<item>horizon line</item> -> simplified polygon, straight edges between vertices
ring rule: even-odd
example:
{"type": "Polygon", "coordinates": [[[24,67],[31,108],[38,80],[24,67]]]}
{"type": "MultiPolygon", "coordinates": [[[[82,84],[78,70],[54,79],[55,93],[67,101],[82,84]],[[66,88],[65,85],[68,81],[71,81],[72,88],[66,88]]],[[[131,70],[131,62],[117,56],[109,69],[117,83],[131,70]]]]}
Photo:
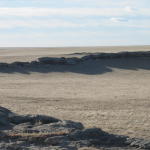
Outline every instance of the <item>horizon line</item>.
{"type": "Polygon", "coordinates": [[[94,46],[90,45],[92,46],[3,46],[1,47],[0,45],[0,48],[77,48],[84,47],[82,48],[87,47],[128,47],[128,46],[132,47],[139,46],[139,47],[144,46],[150,46],[150,44],[145,44],[143,45],[100,45],[102,46],[98,45],[100,46],[94,45],[96,46],[92,45],[94,46]]]}

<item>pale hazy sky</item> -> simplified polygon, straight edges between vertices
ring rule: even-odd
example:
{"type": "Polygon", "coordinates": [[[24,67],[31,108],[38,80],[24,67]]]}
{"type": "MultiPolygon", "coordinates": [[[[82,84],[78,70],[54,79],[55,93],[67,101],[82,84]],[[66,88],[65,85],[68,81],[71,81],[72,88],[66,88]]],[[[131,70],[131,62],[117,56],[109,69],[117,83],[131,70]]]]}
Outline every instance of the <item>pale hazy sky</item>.
{"type": "Polygon", "coordinates": [[[0,0],[0,47],[7,46],[28,46],[26,47],[35,46],[47,46],[45,47],[54,46],[91,46],[114,45],[150,45],[150,0],[0,0]]]}

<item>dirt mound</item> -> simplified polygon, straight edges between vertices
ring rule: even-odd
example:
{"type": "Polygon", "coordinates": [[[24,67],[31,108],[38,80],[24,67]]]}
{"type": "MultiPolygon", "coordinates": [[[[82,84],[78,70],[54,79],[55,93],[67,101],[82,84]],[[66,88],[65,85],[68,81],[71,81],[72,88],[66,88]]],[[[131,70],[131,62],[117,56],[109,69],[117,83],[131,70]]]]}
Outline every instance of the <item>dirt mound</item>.
{"type": "MultiPolygon", "coordinates": [[[[39,60],[34,60],[30,62],[20,62],[22,61],[15,62],[8,64],[10,63],[0,63],[0,67],[2,68],[13,67],[30,67],[35,65],[39,66],[37,65],[47,64],[52,65],[56,64],[67,65],[75,65],[79,63],[91,60],[104,59],[108,59],[125,58],[129,58],[146,57],[150,57],[150,51],[144,51],[146,52],[140,51],[142,52],[138,51],[140,52],[127,52],[109,53],[85,53],[84,55],[79,53],[82,57],[50,57],[42,57],[37,59],[39,60]]],[[[72,54],[73,56],[75,55],[73,54],[72,54]]]]}
{"type": "Polygon", "coordinates": [[[110,134],[98,128],[93,128],[85,129],[82,123],[66,120],[60,120],[52,117],[41,115],[18,115],[5,108],[0,107],[0,149],[11,150],[39,150],[37,149],[48,150],[50,149],[55,150],[69,150],[88,149],[87,147],[93,148],[106,150],[127,149],[150,149],[150,142],[142,139],[130,138],[126,136],[123,136],[110,134]]]}

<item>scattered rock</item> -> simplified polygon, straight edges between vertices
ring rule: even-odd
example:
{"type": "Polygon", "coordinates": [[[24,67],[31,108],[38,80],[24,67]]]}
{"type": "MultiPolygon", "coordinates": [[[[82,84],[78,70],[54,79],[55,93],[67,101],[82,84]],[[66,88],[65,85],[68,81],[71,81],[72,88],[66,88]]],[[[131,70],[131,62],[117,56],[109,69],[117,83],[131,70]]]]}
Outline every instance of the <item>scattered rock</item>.
{"type": "Polygon", "coordinates": [[[138,139],[134,138],[130,139],[130,137],[127,141],[131,146],[139,148],[146,149],[150,150],[150,141],[148,140],[138,139]]]}
{"type": "Polygon", "coordinates": [[[41,115],[26,115],[22,116],[24,115],[20,116],[18,115],[14,115],[10,117],[9,116],[9,121],[12,123],[17,124],[15,125],[24,123],[29,122],[33,124],[39,123],[44,124],[53,123],[54,122],[58,122],[59,120],[55,118],[47,116],[41,115]]]}
{"type": "Polygon", "coordinates": [[[70,121],[66,120],[63,121],[52,117],[41,115],[20,115],[13,113],[9,110],[0,106],[0,126],[7,126],[11,125],[11,128],[7,129],[0,129],[0,149],[9,150],[35,150],[39,149],[46,150],[92,150],[100,149],[107,150],[129,150],[134,149],[132,150],[139,149],[150,149],[150,141],[148,140],[132,138],[125,136],[116,135],[110,134],[98,128],[91,128],[87,129],[79,122],[70,121]]]}
{"type": "Polygon", "coordinates": [[[65,143],[65,140],[67,140],[65,136],[55,136],[47,138],[46,138],[44,142],[46,143],[44,144],[53,145],[54,146],[59,145],[65,143]]]}
{"type": "Polygon", "coordinates": [[[50,132],[54,133],[53,132],[71,133],[70,132],[80,129],[80,130],[84,128],[82,124],[77,122],[69,121],[59,121],[59,122],[47,124],[36,126],[31,129],[41,132],[46,132],[46,133],[50,132]]]}

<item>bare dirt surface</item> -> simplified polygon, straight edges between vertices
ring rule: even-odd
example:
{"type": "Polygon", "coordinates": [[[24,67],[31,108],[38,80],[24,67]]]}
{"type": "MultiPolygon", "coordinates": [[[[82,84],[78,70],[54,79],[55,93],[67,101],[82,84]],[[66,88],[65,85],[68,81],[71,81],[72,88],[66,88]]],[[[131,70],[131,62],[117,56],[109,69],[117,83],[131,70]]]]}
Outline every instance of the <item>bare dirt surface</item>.
{"type": "MultiPolygon", "coordinates": [[[[40,114],[52,116],[64,120],[70,120],[82,122],[84,126],[88,128],[95,127],[100,128],[105,131],[110,133],[145,139],[150,139],[150,108],[149,110],[150,102],[150,57],[139,57],[135,58],[123,58],[90,60],[85,62],[74,65],[63,65],[55,64],[47,65],[44,67],[39,66],[22,69],[21,67],[17,68],[13,68],[0,67],[0,105],[20,114],[40,114]]],[[[20,48],[15,49],[1,48],[0,55],[1,62],[11,63],[17,61],[21,61],[23,62],[36,60],[41,57],[63,56],[68,57],[81,57],[90,52],[106,52],[133,51],[146,51],[150,50],[150,46],[143,46],[139,47],[114,47],[82,48],[65,48],[57,50],[57,48],[53,49],[30,49],[20,48]]]]}

